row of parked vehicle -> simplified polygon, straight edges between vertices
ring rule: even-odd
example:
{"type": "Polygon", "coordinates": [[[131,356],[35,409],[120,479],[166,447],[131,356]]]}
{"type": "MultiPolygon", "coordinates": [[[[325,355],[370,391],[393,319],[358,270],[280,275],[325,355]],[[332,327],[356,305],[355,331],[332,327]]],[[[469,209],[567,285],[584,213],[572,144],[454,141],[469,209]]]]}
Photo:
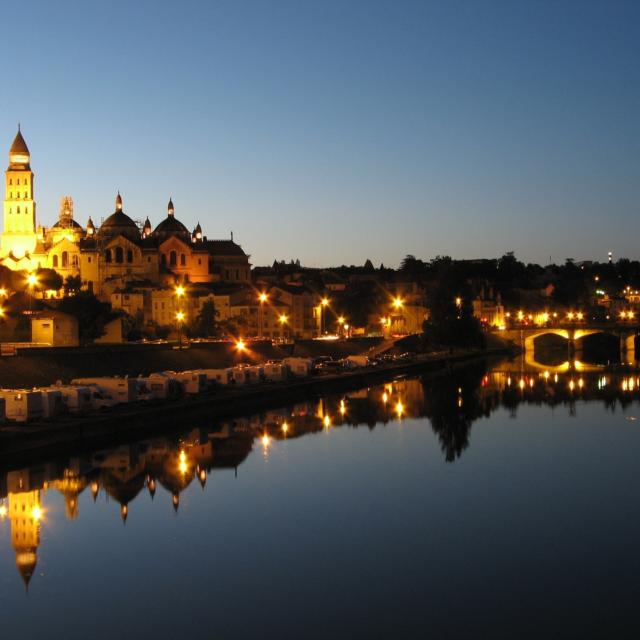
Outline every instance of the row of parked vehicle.
{"type": "Polygon", "coordinates": [[[0,389],[0,421],[26,422],[44,420],[53,420],[64,414],[82,414],[109,409],[116,405],[155,400],[172,400],[188,395],[195,395],[212,391],[217,387],[255,384],[267,381],[274,382],[311,376],[314,365],[313,358],[292,358],[255,365],[240,365],[224,368],[205,368],[179,372],[165,371],[137,377],[114,377],[102,376],[75,378],[68,384],[57,383],[50,386],[31,389],[0,389]]]}
{"type": "Polygon", "coordinates": [[[330,357],[321,357],[316,359],[314,368],[314,372],[321,375],[345,371],[365,367],[375,367],[383,365],[395,363],[410,362],[416,359],[416,354],[408,352],[396,355],[390,354],[381,354],[376,356],[356,355],[351,355],[341,359],[334,359],[330,357]]]}

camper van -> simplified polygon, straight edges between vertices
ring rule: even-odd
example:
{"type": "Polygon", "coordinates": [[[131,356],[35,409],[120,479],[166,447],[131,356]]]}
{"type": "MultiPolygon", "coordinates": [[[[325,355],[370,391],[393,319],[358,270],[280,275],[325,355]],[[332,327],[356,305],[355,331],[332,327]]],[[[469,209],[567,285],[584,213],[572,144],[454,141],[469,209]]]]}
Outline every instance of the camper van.
{"type": "Polygon", "coordinates": [[[62,393],[58,390],[53,388],[44,388],[35,390],[42,394],[42,402],[43,418],[48,419],[48,420],[57,418],[65,409],[62,393]]]}
{"type": "Polygon", "coordinates": [[[291,358],[286,358],[282,361],[293,375],[297,377],[305,377],[311,374],[313,363],[310,358],[306,358],[290,357],[291,358]]]}
{"type": "Polygon", "coordinates": [[[5,404],[6,419],[18,422],[25,422],[43,418],[43,406],[42,393],[38,391],[16,390],[0,390],[0,397],[4,398],[5,404]]]}
{"type": "Polygon", "coordinates": [[[162,400],[175,398],[180,396],[182,392],[182,384],[171,377],[160,374],[151,374],[150,376],[144,377],[141,376],[136,379],[139,385],[138,393],[140,398],[145,399],[162,399],[162,400]]]}
{"type": "Polygon", "coordinates": [[[60,391],[63,403],[66,409],[69,413],[83,413],[92,409],[91,390],[89,387],[85,387],[68,385],[57,385],[51,388],[60,391]]]}
{"type": "Polygon", "coordinates": [[[233,377],[231,368],[222,368],[220,369],[200,369],[194,370],[194,372],[201,373],[205,375],[208,381],[213,383],[222,385],[226,385],[232,382],[233,377]]]}
{"type": "Polygon", "coordinates": [[[282,363],[266,363],[264,366],[264,378],[269,381],[283,381],[287,379],[287,367],[282,363]]]}
{"type": "Polygon", "coordinates": [[[137,400],[137,384],[135,379],[128,378],[106,377],[97,377],[93,378],[78,378],[71,381],[71,385],[88,386],[98,386],[114,399],[117,403],[129,403],[137,400]]]}

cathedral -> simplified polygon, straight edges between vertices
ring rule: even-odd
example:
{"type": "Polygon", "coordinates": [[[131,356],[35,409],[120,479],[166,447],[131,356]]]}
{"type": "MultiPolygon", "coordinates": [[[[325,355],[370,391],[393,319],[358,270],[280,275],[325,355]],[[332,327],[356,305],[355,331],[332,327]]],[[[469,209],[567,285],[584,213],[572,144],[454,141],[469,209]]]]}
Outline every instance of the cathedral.
{"type": "Polygon", "coordinates": [[[98,225],[89,217],[85,228],[74,219],[73,202],[69,196],[62,197],[58,220],[50,229],[37,224],[36,207],[34,196],[34,176],[30,163],[30,153],[19,127],[9,152],[9,166],[6,172],[3,218],[4,226],[0,244],[0,264],[13,270],[36,271],[42,268],[54,269],[64,278],[71,276],[79,277],[84,288],[107,300],[113,291],[132,286],[170,286],[179,283],[210,283],[215,282],[248,283],[251,277],[249,257],[234,240],[211,240],[204,236],[199,222],[191,232],[176,216],[173,201],[169,200],[166,216],[153,228],[149,217],[141,224],[126,214],[120,192],[115,199],[115,210],[98,225]]]}

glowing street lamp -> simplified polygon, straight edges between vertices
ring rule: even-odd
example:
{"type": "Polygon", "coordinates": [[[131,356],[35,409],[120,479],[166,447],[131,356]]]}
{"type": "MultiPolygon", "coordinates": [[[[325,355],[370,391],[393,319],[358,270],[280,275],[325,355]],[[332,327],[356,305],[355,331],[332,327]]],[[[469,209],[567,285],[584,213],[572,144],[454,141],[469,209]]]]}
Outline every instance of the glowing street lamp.
{"type": "Polygon", "coordinates": [[[262,338],[263,336],[263,324],[264,308],[264,304],[268,299],[268,294],[263,291],[258,295],[258,299],[260,304],[259,311],[259,337],[262,338]]]}
{"type": "Polygon", "coordinates": [[[393,300],[393,306],[396,310],[400,310],[403,306],[404,305],[404,301],[399,297],[395,297],[393,300]]]}
{"type": "Polygon", "coordinates": [[[329,300],[325,295],[320,301],[320,334],[323,335],[324,333],[325,313],[325,309],[329,304],[329,300]]]}
{"type": "Polygon", "coordinates": [[[284,339],[284,337],[285,327],[288,321],[288,317],[287,315],[283,313],[284,314],[280,314],[278,320],[281,326],[282,334],[284,339]]]}
{"type": "Polygon", "coordinates": [[[237,351],[241,353],[245,351],[246,349],[246,345],[244,341],[245,340],[239,339],[236,343],[236,347],[237,351]]]}
{"type": "Polygon", "coordinates": [[[184,296],[185,294],[185,289],[182,285],[178,285],[175,289],[175,293],[178,298],[180,298],[184,296]]]}

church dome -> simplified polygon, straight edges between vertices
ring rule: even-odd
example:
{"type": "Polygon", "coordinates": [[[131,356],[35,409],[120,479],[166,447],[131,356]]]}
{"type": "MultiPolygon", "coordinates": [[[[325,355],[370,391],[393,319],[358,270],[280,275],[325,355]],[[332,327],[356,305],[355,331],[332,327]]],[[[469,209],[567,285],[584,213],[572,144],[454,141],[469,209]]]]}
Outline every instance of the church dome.
{"type": "Polygon", "coordinates": [[[161,242],[172,236],[177,236],[186,241],[189,242],[191,238],[191,234],[185,225],[175,218],[174,212],[174,208],[171,198],[168,205],[168,211],[167,216],[163,221],[158,224],[153,233],[154,236],[161,242]]]}
{"type": "Polygon", "coordinates": [[[122,211],[122,199],[118,191],[116,202],[116,210],[103,222],[98,231],[99,238],[108,238],[122,235],[133,241],[140,241],[140,232],[135,222],[127,215],[122,211]]]}

